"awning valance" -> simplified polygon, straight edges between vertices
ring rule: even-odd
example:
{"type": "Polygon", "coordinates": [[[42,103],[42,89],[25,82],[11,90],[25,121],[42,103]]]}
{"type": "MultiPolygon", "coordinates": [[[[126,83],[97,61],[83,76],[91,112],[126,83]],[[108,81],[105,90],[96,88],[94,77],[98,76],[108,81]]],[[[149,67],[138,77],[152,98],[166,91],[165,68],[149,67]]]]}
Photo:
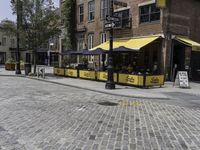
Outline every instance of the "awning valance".
{"type": "MultiPolygon", "coordinates": [[[[139,50],[143,47],[159,38],[159,36],[151,36],[147,37],[134,38],[124,39],[114,39],[113,42],[113,49],[124,48],[135,50],[139,50]]],[[[89,50],[103,49],[101,50],[109,50],[109,41],[106,42],[95,47],[89,50]]]]}
{"type": "Polygon", "coordinates": [[[178,41],[182,43],[191,47],[192,47],[192,50],[195,51],[200,51],[200,43],[198,43],[190,39],[185,37],[181,37],[177,36],[176,39],[178,41]]]}

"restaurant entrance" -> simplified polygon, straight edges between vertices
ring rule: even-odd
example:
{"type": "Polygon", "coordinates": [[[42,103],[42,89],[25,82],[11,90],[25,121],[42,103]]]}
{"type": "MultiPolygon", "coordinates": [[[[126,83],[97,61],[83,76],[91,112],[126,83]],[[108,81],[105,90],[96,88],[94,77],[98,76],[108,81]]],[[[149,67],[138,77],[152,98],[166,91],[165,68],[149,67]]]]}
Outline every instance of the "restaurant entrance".
{"type": "Polygon", "coordinates": [[[192,80],[196,81],[200,81],[200,52],[192,52],[191,68],[191,76],[192,80]]]}
{"type": "Polygon", "coordinates": [[[200,44],[191,40],[187,38],[180,37],[176,37],[174,41],[173,42],[172,58],[171,63],[171,80],[174,81],[175,76],[176,78],[177,71],[187,71],[190,79],[196,81],[196,80],[200,80],[200,44]]]}

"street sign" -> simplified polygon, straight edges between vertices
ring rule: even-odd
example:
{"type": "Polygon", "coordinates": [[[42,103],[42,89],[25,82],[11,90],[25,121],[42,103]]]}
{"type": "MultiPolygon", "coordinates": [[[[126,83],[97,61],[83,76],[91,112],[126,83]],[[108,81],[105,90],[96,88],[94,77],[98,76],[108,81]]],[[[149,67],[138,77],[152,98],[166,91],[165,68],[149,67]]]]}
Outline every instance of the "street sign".
{"type": "Polygon", "coordinates": [[[114,27],[115,25],[113,22],[111,23],[106,23],[104,26],[105,29],[110,29],[114,27]]]}
{"type": "Polygon", "coordinates": [[[114,0],[114,5],[125,7],[127,7],[127,3],[122,2],[117,0],[114,0]]]}
{"type": "Polygon", "coordinates": [[[107,21],[118,22],[121,20],[119,19],[121,18],[117,17],[112,16],[114,17],[108,16],[106,16],[106,19],[107,21]]]}

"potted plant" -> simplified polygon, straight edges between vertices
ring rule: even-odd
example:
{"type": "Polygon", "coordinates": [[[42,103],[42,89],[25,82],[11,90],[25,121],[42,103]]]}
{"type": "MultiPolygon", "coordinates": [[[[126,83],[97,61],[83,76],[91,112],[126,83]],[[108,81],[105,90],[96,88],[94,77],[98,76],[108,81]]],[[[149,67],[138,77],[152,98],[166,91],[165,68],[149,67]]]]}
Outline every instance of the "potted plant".
{"type": "Polygon", "coordinates": [[[6,61],[5,65],[5,69],[8,70],[14,71],[15,69],[15,63],[16,63],[14,59],[10,58],[6,61]]]}
{"type": "Polygon", "coordinates": [[[20,69],[23,70],[24,70],[24,65],[25,65],[24,61],[20,60],[20,69]]]}

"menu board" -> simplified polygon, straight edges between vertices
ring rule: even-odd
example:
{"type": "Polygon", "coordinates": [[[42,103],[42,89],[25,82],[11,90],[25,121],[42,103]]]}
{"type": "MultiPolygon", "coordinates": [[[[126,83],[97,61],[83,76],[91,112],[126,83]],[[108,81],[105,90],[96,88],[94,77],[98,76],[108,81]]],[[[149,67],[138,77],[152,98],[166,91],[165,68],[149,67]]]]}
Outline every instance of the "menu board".
{"type": "Polygon", "coordinates": [[[188,75],[187,71],[178,71],[176,77],[175,82],[176,83],[174,84],[179,83],[179,87],[185,88],[189,88],[189,82],[188,75]]]}

